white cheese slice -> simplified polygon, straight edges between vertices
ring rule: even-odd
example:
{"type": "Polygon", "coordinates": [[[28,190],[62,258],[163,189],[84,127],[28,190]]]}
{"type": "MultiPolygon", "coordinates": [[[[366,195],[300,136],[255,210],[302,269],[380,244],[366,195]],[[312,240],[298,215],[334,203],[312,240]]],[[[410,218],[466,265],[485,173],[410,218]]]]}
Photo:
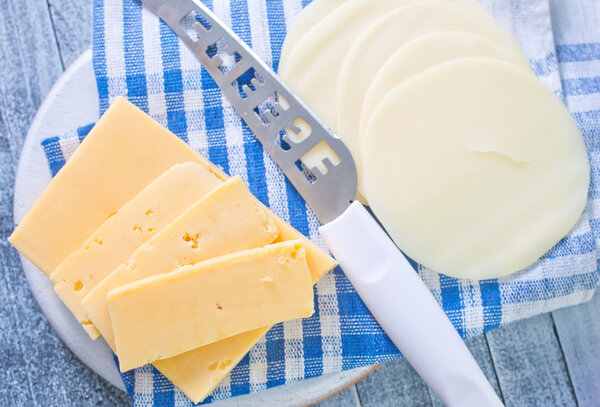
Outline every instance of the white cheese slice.
{"type": "Polygon", "coordinates": [[[325,124],[335,131],[336,127],[335,122],[336,118],[335,105],[337,81],[343,59],[354,41],[364,30],[368,24],[389,11],[409,3],[412,0],[351,0],[335,10],[313,27],[290,52],[283,54],[280,63],[279,75],[303,100],[319,117],[325,124]]]}
{"type": "MultiPolygon", "coordinates": [[[[359,174],[361,170],[358,148],[361,108],[369,87],[382,65],[400,48],[412,40],[429,33],[441,31],[458,31],[475,33],[503,47],[524,65],[528,63],[515,39],[499,25],[490,14],[478,5],[454,3],[446,1],[432,1],[415,3],[393,11],[373,22],[355,42],[349,50],[342,65],[338,79],[336,108],[337,116],[336,122],[338,135],[350,149],[356,162],[359,174]]],[[[363,193],[361,185],[358,190],[363,193]]]]}
{"type": "Polygon", "coordinates": [[[393,89],[380,104],[368,125],[362,145],[365,191],[372,209],[401,250],[416,261],[434,270],[457,278],[482,279],[499,277],[528,267],[566,235],[578,220],[586,203],[590,172],[586,148],[577,125],[561,102],[531,74],[506,62],[482,58],[466,58],[440,64],[416,76],[393,89]]]}
{"type": "Polygon", "coordinates": [[[278,69],[280,73],[285,69],[285,63],[288,59],[288,55],[297,45],[301,40],[315,25],[341,5],[349,0],[315,0],[304,8],[295,19],[287,31],[285,39],[281,49],[280,62],[278,69]]]}
{"type": "MultiPolygon", "coordinates": [[[[360,110],[360,127],[359,138],[364,133],[368,121],[377,106],[389,91],[404,81],[438,64],[454,59],[472,57],[482,57],[502,60],[529,70],[529,64],[522,57],[520,53],[511,52],[497,44],[477,34],[458,31],[441,31],[419,37],[411,41],[394,53],[378,71],[369,86],[360,110]]],[[[355,118],[347,118],[354,122],[355,118]]]]}

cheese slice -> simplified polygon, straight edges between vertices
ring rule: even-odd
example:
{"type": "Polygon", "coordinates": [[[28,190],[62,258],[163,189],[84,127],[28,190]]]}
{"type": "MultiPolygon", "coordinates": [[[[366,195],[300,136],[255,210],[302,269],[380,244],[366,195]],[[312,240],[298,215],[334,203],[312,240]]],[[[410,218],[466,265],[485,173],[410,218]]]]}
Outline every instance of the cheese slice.
{"type": "Polygon", "coordinates": [[[240,177],[236,176],[223,183],[197,202],[138,249],[125,263],[121,265],[92,290],[83,300],[82,305],[92,321],[112,349],[116,350],[107,300],[107,296],[110,291],[126,284],[156,275],[169,272],[183,265],[187,265],[234,252],[262,246],[273,242],[278,234],[278,229],[244,184],[240,177]]]}
{"type": "Polygon", "coordinates": [[[54,290],[71,311],[91,337],[95,339],[99,338],[99,333],[89,319],[81,304],[84,297],[107,276],[132,255],[135,250],[207,193],[222,182],[222,178],[203,165],[193,162],[187,162],[182,164],[177,164],[160,176],[106,221],[86,240],[81,248],[75,251],[64,260],[50,276],[54,284],[54,290]]]}
{"type": "Polygon", "coordinates": [[[390,90],[406,80],[438,64],[459,58],[482,57],[502,60],[513,64],[529,71],[530,67],[527,60],[523,58],[521,53],[515,53],[480,35],[467,32],[455,31],[440,31],[418,37],[400,48],[385,61],[368,86],[368,90],[360,104],[360,111],[359,142],[366,129],[367,124],[375,109],[390,90]]]}
{"type": "MultiPolygon", "coordinates": [[[[175,164],[192,160],[211,168],[218,176],[228,176],[143,112],[123,98],[117,98],[105,113],[20,224],[9,239],[16,248],[48,275],[72,252],[80,248],[83,243],[104,221],[158,176],[175,164]],[[49,248],[44,242],[54,239],[49,248]]],[[[263,328],[262,332],[254,331],[238,335],[236,340],[229,338],[156,363],[160,370],[192,399],[203,399],[216,384],[211,381],[224,377],[269,328],[263,328]],[[233,362],[209,373],[202,367],[191,366],[189,361],[209,359],[214,349],[216,357],[233,362]]],[[[267,213],[280,231],[277,241],[301,239],[306,249],[307,262],[314,282],[337,265],[336,261],[303,235],[256,200],[267,213]]]]}
{"type": "Polygon", "coordinates": [[[381,67],[390,57],[395,52],[410,41],[423,35],[444,30],[470,32],[481,36],[499,45],[521,62],[520,66],[527,66],[527,60],[515,39],[497,23],[491,15],[482,7],[478,5],[457,3],[445,1],[424,1],[408,5],[393,11],[373,22],[356,41],[349,50],[342,65],[337,83],[336,111],[337,115],[337,133],[350,150],[355,160],[359,177],[358,190],[364,195],[361,179],[362,166],[360,158],[359,135],[361,108],[370,85],[381,67]]]}
{"type": "Polygon", "coordinates": [[[401,250],[416,261],[436,271],[455,277],[477,280],[500,277],[528,267],[566,235],[579,219],[587,202],[590,168],[585,144],[577,125],[561,101],[532,74],[509,63],[488,58],[463,58],[440,64],[406,81],[389,92],[373,114],[363,141],[363,152],[366,195],[374,212],[401,250]]]}
{"type": "Polygon", "coordinates": [[[123,372],[157,360],[171,357],[192,349],[250,330],[291,319],[308,317],[314,313],[312,282],[301,241],[290,241],[234,253],[192,265],[182,267],[172,272],[147,278],[112,290],[108,295],[108,301],[120,368],[123,372]]]}
{"type": "MultiPolygon", "coordinates": [[[[193,161],[200,163],[224,179],[228,177],[222,170],[207,160],[146,114],[122,97],[117,97],[61,170],[55,177],[9,238],[10,243],[48,276],[70,254],[81,247],[86,239],[107,219],[151,182],[175,164],[193,161]]],[[[307,251],[307,260],[313,276],[320,276],[337,266],[335,260],[299,232],[261,204],[287,240],[302,239],[307,251]]]]}
{"type": "Polygon", "coordinates": [[[123,98],[118,98],[99,120],[65,165],[53,179],[37,201],[16,228],[9,239],[10,243],[48,276],[72,252],[79,249],[87,238],[105,221],[152,181],[175,164],[190,161],[198,161],[220,173],[214,165],[203,159],[187,145],[123,98]]]}
{"type": "Polygon", "coordinates": [[[279,65],[278,72],[280,73],[286,70],[283,62],[288,60],[288,54],[293,51],[304,36],[319,22],[338,7],[345,3],[348,0],[315,0],[302,9],[289,28],[286,33],[285,39],[282,45],[280,56],[280,61],[283,63],[279,65]]]}

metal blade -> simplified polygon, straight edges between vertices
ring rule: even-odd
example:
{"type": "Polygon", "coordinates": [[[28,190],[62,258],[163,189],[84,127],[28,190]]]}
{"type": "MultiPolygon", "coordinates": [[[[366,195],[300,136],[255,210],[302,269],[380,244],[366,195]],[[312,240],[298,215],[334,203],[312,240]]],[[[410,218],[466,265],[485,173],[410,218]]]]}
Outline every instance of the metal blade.
{"type": "Polygon", "coordinates": [[[143,4],[164,20],[201,62],[235,110],[241,117],[294,186],[315,212],[321,222],[326,223],[334,219],[346,209],[356,193],[357,183],[356,167],[349,150],[281,81],[273,71],[255,55],[250,48],[202,4],[193,0],[142,0],[143,4]],[[310,168],[303,164],[309,162],[310,168]]]}

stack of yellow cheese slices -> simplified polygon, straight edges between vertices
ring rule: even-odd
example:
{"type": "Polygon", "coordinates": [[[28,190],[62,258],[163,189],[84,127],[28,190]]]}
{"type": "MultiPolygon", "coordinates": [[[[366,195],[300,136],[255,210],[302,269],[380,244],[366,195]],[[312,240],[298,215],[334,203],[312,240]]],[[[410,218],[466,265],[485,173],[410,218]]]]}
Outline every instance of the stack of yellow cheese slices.
{"type": "Polygon", "coordinates": [[[274,323],[311,316],[314,312],[312,284],[337,265],[333,259],[257,200],[238,176],[230,178],[172,134],[124,99],[119,98],[110,107],[46,189],[10,237],[10,242],[53,281],[55,291],[92,339],[103,338],[118,356],[121,372],[151,363],[195,402],[203,400],[274,323]]]}

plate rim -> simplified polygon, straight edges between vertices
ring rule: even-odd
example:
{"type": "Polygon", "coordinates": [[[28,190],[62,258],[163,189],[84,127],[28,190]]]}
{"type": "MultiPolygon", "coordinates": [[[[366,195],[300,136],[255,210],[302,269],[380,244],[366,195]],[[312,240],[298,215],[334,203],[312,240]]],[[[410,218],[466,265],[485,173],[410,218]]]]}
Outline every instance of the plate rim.
{"type": "MultiPolygon", "coordinates": [[[[43,149],[37,141],[45,136],[38,136],[46,122],[48,112],[60,97],[61,92],[71,85],[70,80],[92,66],[92,52],[90,48],[81,54],[63,73],[49,91],[34,116],[24,141],[17,168],[13,205],[13,214],[16,225],[38,198],[23,198],[26,193],[28,156],[35,153],[35,147],[39,152],[43,149]]],[[[56,295],[52,304],[47,306],[48,289],[53,293],[51,282],[41,271],[19,253],[22,266],[30,288],[42,312],[63,343],[90,369],[116,387],[125,391],[125,387],[116,366],[112,360],[112,353],[103,341],[91,341],[96,348],[103,345],[110,354],[110,366],[98,366],[89,353],[77,348],[75,342],[80,339],[69,338],[61,324],[65,321],[51,312],[57,307],[56,302],[66,310],[56,295]]],[[[288,393],[292,388],[300,386],[296,393],[307,393],[302,387],[310,383],[311,387],[320,386],[314,383],[330,381],[327,391],[307,392],[314,393],[313,397],[306,397],[299,405],[312,405],[327,399],[345,390],[367,376],[380,365],[372,365],[308,379],[302,381],[276,387],[262,391],[230,398],[212,404],[216,406],[238,405],[253,398],[261,405],[269,402],[270,394],[274,395],[272,401],[277,403],[283,401],[277,398],[276,393],[288,393]]],[[[94,118],[78,125],[84,125],[98,118],[98,106],[97,87],[94,93],[96,109],[94,118]]],[[[52,179],[48,165],[44,162],[47,174],[46,179],[35,181],[47,184],[52,179]]],[[[67,310],[68,316],[78,327],[84,336],[83,340],[89,339],[67,310]]],[[[95,87],[95,78],[85,79],[93,81],[95,87]]],[[[60,135],[60,129],[53,134],[60,135]]]]}

